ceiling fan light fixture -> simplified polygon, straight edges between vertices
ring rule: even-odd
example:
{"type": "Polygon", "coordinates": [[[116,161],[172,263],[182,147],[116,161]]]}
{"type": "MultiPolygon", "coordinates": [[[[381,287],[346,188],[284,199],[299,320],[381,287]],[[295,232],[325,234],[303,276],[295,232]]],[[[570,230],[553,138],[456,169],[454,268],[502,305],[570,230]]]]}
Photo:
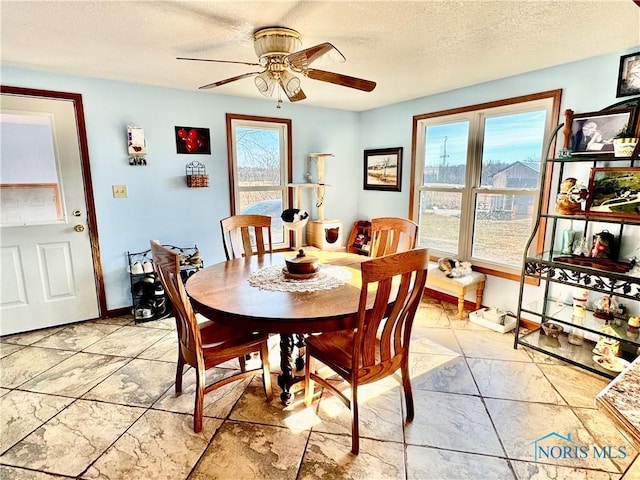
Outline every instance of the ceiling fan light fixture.
{"type": "Polygon", "coordinates": [[[255,77],[254,82],[257,88],[262,95],[269,97],[272,95],[276,83],[272,73],[269,71],[265,71],[255,77]]]}
{"type": "Polygon", "coordinates": [[[301,91],[301,83],[299,78],[287,71],[280,72],[280,80],[283,87],[288,96],[294,96],[301,91]]]}

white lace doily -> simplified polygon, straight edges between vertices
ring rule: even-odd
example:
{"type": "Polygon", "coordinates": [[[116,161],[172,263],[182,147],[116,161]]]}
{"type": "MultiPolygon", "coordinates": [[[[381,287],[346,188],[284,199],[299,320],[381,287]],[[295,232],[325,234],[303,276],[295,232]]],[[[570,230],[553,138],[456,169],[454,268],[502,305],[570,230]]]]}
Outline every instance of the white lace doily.
{"type": "Polygon", "coordinates": [[[250,285],[263,289],[275,291],[300,292],[308,292],[333,289],[346,283],[351,279],[351,274],[348,268],[340,266],[326,265],[319,265],[319,271],[317,275],[311,278],[302,280],[286,278],[284,274],[282,265],[272,265],[258,270],[250,275],[249,280],[250,285]]]}

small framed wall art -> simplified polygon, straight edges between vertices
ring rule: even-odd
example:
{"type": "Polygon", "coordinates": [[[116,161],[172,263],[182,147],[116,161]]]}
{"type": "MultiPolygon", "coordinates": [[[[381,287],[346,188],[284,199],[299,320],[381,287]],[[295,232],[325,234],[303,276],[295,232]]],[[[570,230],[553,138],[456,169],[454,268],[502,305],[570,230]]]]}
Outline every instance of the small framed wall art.
{"type": "Polygon", "coordinates": [[[402,147],[391,148],[370,150],[364,150],[364,170],[363,174],[364,180],[363,188],[366,190],[401,191],[402,171],[402,147]]]}
{"type": "Polygon", "coordinates": [[[617,87],[617,97],[622,97],[640,94],[640,51],[631,54],[625,55],[621,57],[619,71],[617,87]]]}
{"type": "Polygon", "coordinates": [[[178,154],[211,154],[210,137],[210,130],[207,128],[200,128],[181,126],[176,126],[175,128],[176,150],[178,154]]]}

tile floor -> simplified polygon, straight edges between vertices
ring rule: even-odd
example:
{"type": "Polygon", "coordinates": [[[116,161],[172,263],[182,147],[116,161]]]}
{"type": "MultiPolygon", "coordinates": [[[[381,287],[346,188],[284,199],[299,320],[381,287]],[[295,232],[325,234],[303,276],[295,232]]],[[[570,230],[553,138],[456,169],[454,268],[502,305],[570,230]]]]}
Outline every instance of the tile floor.
{"type": "MultiPolygon", "coordinates": [[[[265,402],[259,377],[232,384],[206,396],[204,430],[197,435],[192,431],[193,373],[186,372],[184,395],[175,398],[173,386],[177,345],[173,319],[135,325],[129,317],[89,322],[0,338],[1,366],[0,402],[1,412],[0,479],[20,479],[218,479],[498,479],[640,479],[640,461],[628,442],[594,406],[594,398],[607,380],[522,348],[512,349],[513,334],[499,334],[456,317],[456,306],[425,298],[418,313],[414,329],[411,358],[416,415],[412,424],[404,425],[401,390],[395,378],[362,388],[360,456],[350,455],[349,414],[344,405],[328,393],[305,409],[300,390],[293,405],[283,408],[276,395],[272,403],[265,402]],[[542,458],[534,462],[534,441],[552,432],[571,436],[576,445],[625,448],[626,458],[542,458]]],[[[278,366],[277,338],[273,339],[272,366],[278,366]]],[[[219,376],[235,366],[231,363],[210,373],[219,376]]]]}

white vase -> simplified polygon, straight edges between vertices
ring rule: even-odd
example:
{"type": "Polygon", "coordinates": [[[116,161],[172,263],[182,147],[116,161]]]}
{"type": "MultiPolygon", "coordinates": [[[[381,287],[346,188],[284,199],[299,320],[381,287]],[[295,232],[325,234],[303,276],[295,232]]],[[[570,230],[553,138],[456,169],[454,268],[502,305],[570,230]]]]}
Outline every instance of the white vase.
{"type": "Polygon", "coordinates": [[[617,138],[613,140],[614,152],[614,157],[628,157],[632,156],[637,144],[639,140],[638,138],[617,138]]]}

